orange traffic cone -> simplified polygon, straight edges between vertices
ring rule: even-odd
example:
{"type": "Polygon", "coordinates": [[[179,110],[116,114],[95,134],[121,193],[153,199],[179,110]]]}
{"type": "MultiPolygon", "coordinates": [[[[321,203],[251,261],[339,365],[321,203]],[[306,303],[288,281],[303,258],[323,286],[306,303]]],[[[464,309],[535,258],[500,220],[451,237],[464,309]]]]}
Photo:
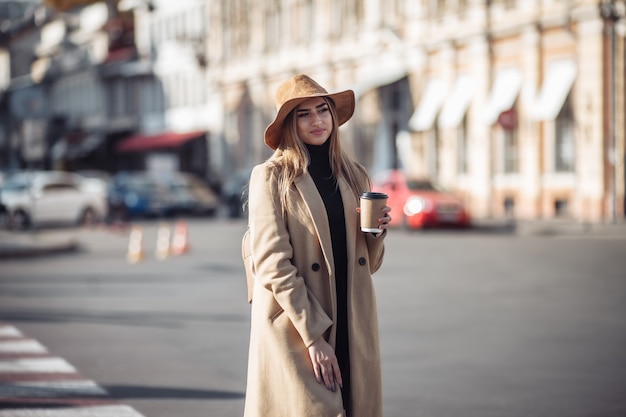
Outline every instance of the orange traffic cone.
{"type": "Polygon", "coordinates": [[[159,228],[157,237],[157,241],[155,255],[157,259],[162,260],[166,259],[170,254],[170,227],[167,223],[162,223],[159,228]]]}
{"type": "Polygon", "coordinates": [[[127,260],[131,263],[136,263],[142,261],[144,257],[143,246],[143,229],[139,226],[133,226],[131,230],[130,236],[127,256],[127,260]]]}
{"type": "Polygon", "coordinates": [[[175,232],[173,240],[171,249],[171,253],[175,255],[180,255],[189,251],[190,250],[187,223],[184,221],[177,221],[175,225],[175,232]]]}

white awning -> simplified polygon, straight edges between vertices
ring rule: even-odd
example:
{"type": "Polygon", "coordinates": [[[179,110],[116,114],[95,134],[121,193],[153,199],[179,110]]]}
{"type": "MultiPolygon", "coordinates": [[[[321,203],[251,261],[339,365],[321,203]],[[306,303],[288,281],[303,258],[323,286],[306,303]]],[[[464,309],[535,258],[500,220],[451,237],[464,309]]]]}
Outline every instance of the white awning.
{"type": "Polygon", "coordinates": [[[389,66],[379,68],[375,71],[371,70],[359,76],[357,82],[351,88],[354,92],[357,100],[364,94],[371,90],[396,82],[407,76],[407,72],[404,66],[399,65],[395,66],[389,66]]]}
{"type": "Polygon", "coordinates": [[[409,120],[409,127],[415,131],[422,131],[431,129],[440,110],[446,95],[447,86],[442,79],[434,78],[429,80],[418,107],[409,120]]]}
{"type": "Polygon", "coordinates": [[[459,126],[468,108],[474,93],[474,89],[475,85],[471,76],[464,74],[457,78],[450,94],[446,100],[439,116],[438,122],[439,128],[455,128],[459,126]]]}
{"type": "Polygon", "coordinates": [[[203,117],[208,130],[214,133],[221,132],[224,128],[225,111],[223,98],[221,94],[215,93],[209,97],[207,104],[203,107],[203,117]]]}
{"type": "Polygon", "coordinates": [[[555,120],[562,108],[575,80],[577,69],[574,61],[568,59],[553,62],[548,65],[546,76],[543,82],[542,88],[534,104],[532,114],[532,118],[536,120],[550,121],[555,120]]]}
{"type": "Polygon", "coordinates": [[[505,68],[497,71],[494,83],[484,111],[485,122],[490,126],[496,123],[500,114],[505,111],[510,110],[513,106],[521,88],[522,78],[521,71],[517,68],[505,68]]]}

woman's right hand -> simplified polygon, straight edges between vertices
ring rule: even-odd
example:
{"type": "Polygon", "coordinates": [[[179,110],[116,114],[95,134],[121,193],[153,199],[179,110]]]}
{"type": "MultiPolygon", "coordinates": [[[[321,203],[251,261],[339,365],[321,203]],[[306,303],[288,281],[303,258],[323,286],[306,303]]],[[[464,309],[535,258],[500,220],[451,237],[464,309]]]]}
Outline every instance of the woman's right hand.
{"type": "Polygon", "coordinates": [[[317,382],[325,384],[326,388],[334,392],[336,391],[336,385],[338,384],[341,389],[342,387],[342,381],[341,374],[336,356],[334,350],[326,341],[323,337],[321,337],[309,346],[308,350],[317,382]]]}

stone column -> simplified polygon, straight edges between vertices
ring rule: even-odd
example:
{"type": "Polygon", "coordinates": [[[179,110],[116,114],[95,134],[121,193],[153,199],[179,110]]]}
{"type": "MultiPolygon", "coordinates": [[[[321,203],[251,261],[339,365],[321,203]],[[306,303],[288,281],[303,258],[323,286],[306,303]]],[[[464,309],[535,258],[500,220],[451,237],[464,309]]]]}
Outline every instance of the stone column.
{"type": "Polygon", "coordinates": [[[487,217],[490,215],[491,183],[492,174],[491,169],[491,141],[490,128],[484,122],[484,109],[491,90],[489,46],[486,36],[476,36],[470,40],[471,59],[471,72],[476,82],[475,91],[476,95],[471,104],[468,115],[468,133],[469,163],[468,170],[472,180],[472,193],[471,212],[475,218],[487,217]]]}
{"type": "Polygon", "coordinates": [[[605,189],[604,166],[605,156],[604,135],[604,116],[605,111],[603,75],[604,71],[603,38],[603,23],[598,16],[581,21],[577,24],[578,53],[577,60],[578,72],[574,108],[575,116],[577,123],[576,134],[576,167],[578,182],[578,200],[573,207],[580,207],[580,212],[574,215],[586,221],[598,221],[603,218],[605,189]]]}
{"type": "MultiPolygon", "coordinates": [[[[541,127],[539,122],[533,120],[528,113],[532,109],[528,107],[519,109],[522,116],[518,118],[523,124],[519,126],[520,144],[520,173],[524,179],[521,185],[519,204],[516,204],[516,215],[525,218],[532,218],[541,217],[541,188],[543,169],[543,140],[541,127]]],[[[533,103],[542,87],[543,71],[543,62],[541,48],[541,35],[536,26],[530,25],[523,29],[521,43],[523,48],[521,69],[524,76],[524,81],[521,93],[522,97],[521,103],[533,103]]]]}

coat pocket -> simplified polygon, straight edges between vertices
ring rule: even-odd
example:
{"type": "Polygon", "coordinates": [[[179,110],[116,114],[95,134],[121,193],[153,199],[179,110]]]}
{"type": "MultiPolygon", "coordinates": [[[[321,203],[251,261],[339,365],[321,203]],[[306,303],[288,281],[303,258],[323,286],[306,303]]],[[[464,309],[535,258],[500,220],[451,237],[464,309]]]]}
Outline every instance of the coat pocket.
{"type": "Polygon", "coordinates": [[[281,307],[278,311],[271,315],[270,320],[273,324],[282,314],[283,316],[284,311],[281,307]]]}

